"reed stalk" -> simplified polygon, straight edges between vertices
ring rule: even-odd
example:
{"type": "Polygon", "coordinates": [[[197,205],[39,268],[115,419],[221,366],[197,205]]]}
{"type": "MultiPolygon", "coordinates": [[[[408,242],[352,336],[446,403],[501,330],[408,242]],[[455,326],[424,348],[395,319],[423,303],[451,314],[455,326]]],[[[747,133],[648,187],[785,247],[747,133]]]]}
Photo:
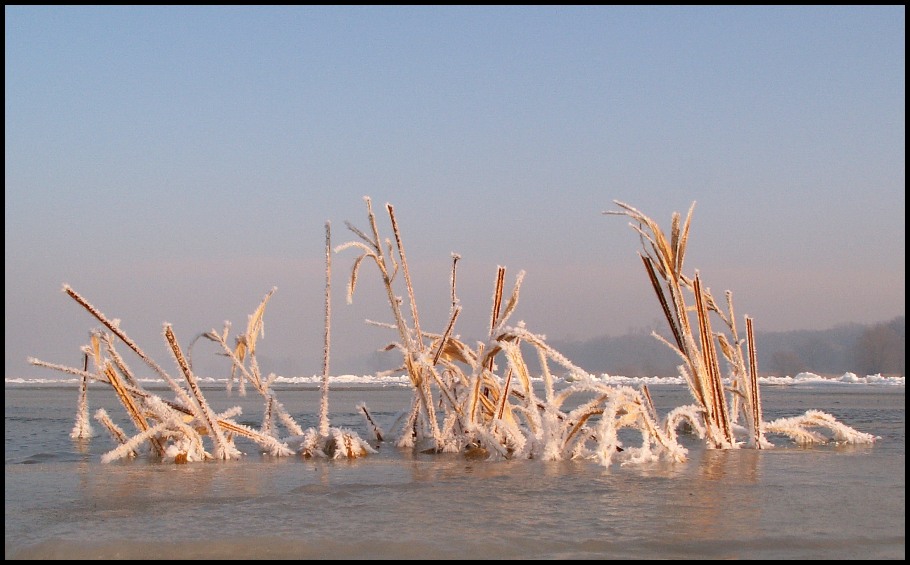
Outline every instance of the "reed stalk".
{"type": "MultiPolygon", "coordinates": [[[[111,364],[107,363],[104,367],[103,372],[112,386],[128,414],[140,432],[146,432],[151,428],[130,393],[124,387],[111,364]]],[[[164,456],[165,450],[158,437],[149,437],[149,442],[155,452],[159,456],[164,456]]]]}
{"type": "Polygon", "coordinates": [[[394,207],[388,202],[386,206],[389,216],[399,255],[401,268],[403,273],[409,300],[412,318],[417,339],[417,350],[424,350],[423,337],[420,327],[416,300],[407,262],[400,232],[394,212],[394,207]]]}
{"type": "MultiPolygon", "coordinates": [[[[107,429],[112,438],[120,445],[126,444],[129,438],[122,429],[113,422],[107,412],[102,407],[95,412],[94,418],[106,429],[107,429]]],[[[138,455],[135,451],[131,451],[129,455],[132,458],[138,455]]]]}
{"type": "Polygon", "coordinates": [[[64,292],[72,298],[120,339],[166,382],[175,393],[190,405],[191,401],[186,391],[157,363],[142,351],[139,347],[124,331],[120,329],[119,324],[110,320],[102,313],[68,285],[64,284],[63,288],[64,292]]]}
{"type": "Polygon", "coordinates": [[[386,207],[390,220],[402,271],[409,300],[412,319],[416,336],[416,347],[408,349],[409,359],[409,365],[420,374],[418,380],[423,398],[426,416],[431,428],[432,435],[439,449],[443,443],[435,411],[430,383],[426,376],[426,370],[421,363],[416,363],[412,357],[416,354],[424,353],[425,347],[420,326],[416,300],[401,235],[394,212],[394,207],[388,202],[386,207]]]}
{"type": "Polygon", "coordinates": [[[120,354],[116,351],[111,334],[102,334],[100,337],[105,344],[106,350],[111,359],[129,385],[134,387],[138,387],[137,381],[131,370],[126,363],[120,354]]]}
{"type": "Polygon", "coordinates": [[[705,296],[702,291],[700,276],[696,273],[694,281],[694,290],[696,302],[696,312],[699,323],[700,335],[702,342],[702,352],[704,366],[707,370],[707,377],[709,385],[712,410],[710,414],[712,423],[720,428],[719,430],[723,435],[723,440],[726,444],[731,446],[735,444],[727,410],[727,405],[714,342],[714,336],[711,328],[709,315],[705,305],[705,296]]]}
{"type": "MultiPolygon", "coordinates": [[[[386,206],[392,225],[409,299],[416,336],[412,335],[401,309],[401,302],[395,295],[393,284],[393,273],[398,271],[391,250],[391,241],[389,256],[396,271],[391,271],[386,259],[370,197],[364,197],[367,207],[367,214],[372,234],[372,238],[348,223],[348,227],[363,240],[363,243],[349,242],[335,248],[336,252],[352,247],[360,248],[363,254],[355,261],[349,285],[349,302],[351,301],[358,271],[363,259],[371,258],[380,272],[399,335],[404,357],[404,366],[415,388],[415,394],[420,404],[420,413],[424,414],[434,440],[438,446],[442,446],[442,439],[433,404],[432,393],[423,365],[418,360],[424,351],[424,346],[417,313],[416,300],[411,282],[401,236],[392,206],[388,203],[386,206]]],[[[408,425],[416,423],[416,418],[413,422],[409,420],[408,425]]]]}
{"type": "Polygon", "coordinates": [[[321,437],[327,437],[329,433],[328,400],[330,355],[331,307],[331,233],[330,224],[327,220],[325,224],[326,243],[325,252],[325,300],[324,333],[323,376],[320,410],[320,420],[319,433],[321,437]]]}
{"type": "Polygon", "coordinates": [[[365,403],[362,402],[357,405],[357,409],[362,413],[375,439],[381,443],[383,440],[384,434],[382,430],[370,413],[365,403]]]}
{"type": "Polygon", "coordinates": [[[451,299],[452,303],[451,308],[454,311],[458,303],[458,300],[456,292],[456,271],[457,263],[461,257],[458,253],[452,253],[452,258],[453,260],[451,274],[451,299]]]}
{"type": "Polygon", "coordinates": [[[277,417],[293,435],[303,435],[303,430],[278,399],[269,400],[274,397],[268,382],[264,382],[247,368],[244,362],[237,355],[237,350],[229,347],[226,341],[226,334],[220,334],[212,330],[203,336],[220,345],[226,356],[232,360],[232,376],[235,369],[239,369],[240,382],[249,381],[263,397],[266,402],[274,402],[273,406],[277,417]]]}
{"type": "Polygon", "coordinates": [[[164,425],[160,423],[129,438],[125,443],[103,455],[101,459],[101,463],[108,463],[126,457],[132,457],[138,448],[143,442],[151,440],[164,431],[164,425]]]}
{"type": "Polygon", "coordinates": [[[205,425],[215,445],[215,458],[224,460],[237,458],[241,455],[224,437],[221,427],[217,425],[215,416],[208,404],[199,387],[195,377],[184,356],[170,324],[165,324],[164,329],[165,339],[173,354],[174,358],[183,374],[192,393],[194,401],[192,405],[198,409],[197,415],[205,425]]]}
{"type": "Polygon", "coordinates": [[[452,333],[456,321],[462,310],[460,306],[454,306],[449,321],[445,330],[438,342],[438,345],[433,357],[432,366],[438,364],[439,360],[452,333]]]}
{"type": "Polygon", "coordinates": [[[90,423],[89,416],[89,408],[87,395],[88,389],[88,379],[87,374],[88,358],[88,354],[84,353],[83,356],[84,373],[80,379],[80,387],[78,400],[77,411],[75,422],[70,434],[70,437],[74,439],[86,439],[92,437],[93,433],[90,423]]]}
{"type": "Polygon", "coordinates": [[[761,427],[762,419],[762,411],[758,379],[757,354],[755,344],[752,318],[746,316],[746,323],[748,346],[749,359],[750,359],[749,381],[751,393],[750,398],[751,403],[752,429],[754,435],[753,440],[755,447],[759,449],[763,449],[765,442],[761,427]]]}

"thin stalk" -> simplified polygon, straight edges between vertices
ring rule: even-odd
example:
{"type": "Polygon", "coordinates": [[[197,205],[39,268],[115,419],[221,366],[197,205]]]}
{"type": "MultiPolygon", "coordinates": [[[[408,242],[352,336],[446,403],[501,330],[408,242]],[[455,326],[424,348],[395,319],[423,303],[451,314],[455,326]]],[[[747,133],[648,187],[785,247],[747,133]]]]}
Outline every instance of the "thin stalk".
{"type": "MultiPolygon", "coordinates": [[[[129,439],[122,429],[117,426],[111,419],[105,410],[103,408],[96,411],[94,418],[103,426],[107,429],[112,438],[120,445],[126,444],[129,439]]],[[[138,455],[135,451],[131,451],[128,456],[131,457],[135,457],[138,455]]]]}
{"type": "Polygon", "coordinates": [[[115,324],[68,285],[64,285],[63,289],[69,296],[75,300],[119,338],[156,372],[164,379],[174,392],[188,403],[192,402],[184,389],[175,380],[170,377],[164,369],[142,351],[135,342],[131,339],[120,329],[118,324],[115,324]]]}
{"type": "Polygon", "coordinates": [[[188,365],[170,325],[166,323],[164,333],[166,341],[170,347],[174,357],[185,378],[194,397],[194,404],[199,410],[198,414],[205,424],[215,444],[216,458],[221,459],[230,459],[239,454],[236,449],[229,445],[222,432],[221,427],[217,425],[215,416],[201,392],[195,377],[188,365]]]}
{"type": "Polygon", "coordinates": [[[115,364],[129,384],[134,387],[138,387],[137,382],[130,369],[115,348],[109,333],[100,336],[105,343],[108,353],[115,364]]]}
{"type": "Polygon", "coordinates": [[[403,244],[395,215],[393,206],[387,202],[386,206],[390,219],[400,259],[400,263],[404,276],[410,304],[411,312],[418,343],[418,349],[422,351],[424,349],[423,336],[420,327],[416,301],[407,263],[403,244]]]}
{"type": "MultiPolygon", "coordinates": [[[[135,402],[132,396],[125,388],[111,365],[108,361],[105,365],[103,370],[105,375],[116,392],[127,412],[140,432],[145,432],[151,428],[135,402]]],[[[148,439],[157,455],[162,457],[165,453],[165,450],[159,439],[153,436],[148,439]]]]}
{"type": "Polygon", "coordinates": [[[672,314],[661,286],[654,269],[652,258],[639,254],[643,262],[647,271],[650,280],[661,305],[663,311],[678,347],[683,350],[683,341],[680,334],[679,325],[676,319],[672,314]]]}
{"type": "MultiPolygon", "coordinates": [[[[77,412],[75,424],[69,436],[75,439],[82,438],[89,438],[92,434],[90,425],[88,399],[87,400],[88,377],[84,374],[80,380],[80,387],[77,412]]],[[[83,352],[83,372],[87,374],[88,360],[88,354],[83,352]]]]}
{"type": "Polygon", "coordinates": [[[438,363],[439,359],[452,332],[455,322],[461,311],[461,306],[454,306],[450,320],[444,333],[440,339],[439,344],[434,355],[433,362],[434,367],[438,363]]]}
{"type": "MultiPolygon", "coordinates": [[[[495,284],[492,304],[490,324],[490,339],[493,339],[493,333],[496,327],[501,307],[505,274],[505,267],[498,265],[497,272],[497,276],[495,284]]],[[[489,355],[486,364],[486,370],[493,373],[495,355],[489,355]]],[[[489,394],[489,388],[483,387],[483,396],[488,398],[489,394]]]]}
{"type": "Polygon", "coordinates": [[[458,301],[456,293],[456,268],[458,260],[461,258],[459,254],[455,253],[452,253],[453,263],[452,262],[451,283],[451,288],[452,310],[456,308],[458,301]]]}
{"type": "Polygon", "coordinates": [[[746,322],[748,349],[750,361],[750,376],[752,409],[753,427],[755,436],[754,441],[757,448],[762,449],[763,435],[761,430],[762,412],[758,379],[757,356],[755,345],[752,318],[746,316],[746,322]]]}
{"type": "Polygon", "coordinates": [[[710,325],[709,313],[705,305],[704,297],[699,276],[696,274],[694,285],[697,308],[696,312],[699,323],[699,328],[702,345],[703,360],[710,386],[712,406],[712,418],[715,423],[720,426],[720,430],[728,443],[733,443],[732,431],[726,409],[725,395],[723,391],[722,382],[713,341],[713,336],[710,325]]]}
{"type": "Polygon", "coordinates": [[[323,375],[322,392],[320,410],[320,437],[327,437],[329,434],[328,399],[329,380],[331,309],[331,236],[330,223],[327,221],[325,225],[326,237],[326,270],[325,293],[324,353],[323,360],[323,375]]]}

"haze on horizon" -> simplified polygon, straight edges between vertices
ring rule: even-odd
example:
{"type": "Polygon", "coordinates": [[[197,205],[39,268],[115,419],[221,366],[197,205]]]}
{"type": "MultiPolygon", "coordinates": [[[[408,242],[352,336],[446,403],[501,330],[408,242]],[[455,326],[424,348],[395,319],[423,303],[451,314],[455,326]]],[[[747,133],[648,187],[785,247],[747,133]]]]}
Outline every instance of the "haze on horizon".
{"type": "MultiPolygon", "coordinates": [[[[367,230],[364,196],[371,197],[383,237],[392,237],[384,205],[394,205],[425,331],[442,332],[449,317],[451,254],[458,253],[457,295],[464,309],[454,331],[465,338],[484,338],[497,266],[506,266],[506,290],[526,271],[514,319],[552,340],[581,340],[663,326],[659,307],[637,254],[640,242],[625,217],[602,214],[628,202],[669,230],[671,214],[695,206],[686,263],[718,297],[732,290],[737,314],[754,317],[757,331],[784,331],[883,322],[905,313],[905,7],[644,7],[576,6],[561,7],[425,6],[107,7],[7,6],[5,88],[5,375],[51,377],[55,372],[27,364],[28,357],[79,367],[90,330],[100,324],[60,290],[65,282],[113,319],[153,358],[169,370],[173,363],[162,337],[162,324],[171,323],[182,345],[229,320],[235,336],[272,286],[259,353],[264,372],[306,375],[322,372],[326,221],[331,223],[333,246],[355,238],[344,221],[367,230]]],[[[332,254],[332,374],[359,373],[372,355],[396,336],[363,321],[392,321],[374,265],[363,264],[353,305],[345,304],[345,287],[356,252],[332,254]]],[[[192,354],[205,373],[226,367],[212,345],[199,342],[192,354]]]]}

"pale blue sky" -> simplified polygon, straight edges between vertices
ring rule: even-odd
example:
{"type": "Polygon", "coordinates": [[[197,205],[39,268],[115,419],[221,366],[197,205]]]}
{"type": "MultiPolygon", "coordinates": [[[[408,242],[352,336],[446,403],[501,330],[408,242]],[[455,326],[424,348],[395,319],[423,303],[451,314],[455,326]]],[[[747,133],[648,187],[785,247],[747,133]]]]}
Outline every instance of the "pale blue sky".
{"type": "MultiPolygon", "coordinates": [[[[553,341],[661,327],[659,307],[637,256],[639,241],[624,217],[602,215],[621,199],[668,227],[671,214],[696,203],[687,263],[717,295],[732,290],[738,316],[751,315],[759,331],[825,329],[841,324],[882,322],[905,313],[905,7],[5,7],[5,376],[54,376],[52,371],[27,365],[27,357],[77,366],[95,320],[59,290],[66,282],[111,317],[161,365],[172,366],[160,332],[168,321],[183,344],[230,319],[237,333],[270,287],[279,287],[265,313],[265,337],[258,346],[263,371],[289,375],[322,373],[325,221],[331,221],[334,245],[353,239],[344,222],[367,228],[363,196],[370,196],[385,227],[384,203],[395,205],[425,330],[443,331],[449,309],[450,254],[459,252],[458,292],[464,311],[454,332],[472,340],[484,335],[497,264],[506,266],[509,288],[519,270],[527,271],[515,318],[553,341]]],[[[391,322],[375,269],[365,264],[353,305],[344,304],[344,286],[354,252],[333,255],[332,373],[362,372],[365,358],[395,335],[362,323],[365,318],[391,322]]],[[[193,352],[201,373],[221,370],[213,346],[205,343],[193,352]]]]}

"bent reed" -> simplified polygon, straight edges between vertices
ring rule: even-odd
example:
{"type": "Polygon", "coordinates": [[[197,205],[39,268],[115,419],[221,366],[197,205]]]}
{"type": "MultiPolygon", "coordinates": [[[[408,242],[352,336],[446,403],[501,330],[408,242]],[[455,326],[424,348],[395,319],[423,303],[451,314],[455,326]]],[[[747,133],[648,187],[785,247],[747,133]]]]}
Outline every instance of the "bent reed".
{"type": "Polygon", "coordinates": [[[117,446],[102,457],[103,463],[144,455],[166,462],[181,463],[242,458],[233,438],[246,437],[272,456],[355,458],[369,455],[385,444],[426,453],[460,453],[469,458],[566,460],[591,459],[605,467],[661,460],[685,462],[688,451],[679,441],[679,432],[693,433],[713,449],[772,448],[766,434],[781,434],[800,444],[829,442],[872,443],[876,438],[838,422],[833,416],[811,409],[801,416],[763,421],[752,318],[745,317],[746,337],[739,336],[730,290],[725,293],[726,309],[720,308],[696,270],[691,277],[682,271],[694,204],[684,219],[673,213],[669,238],[651,218],[625,203],[614,201],[621,210],[603,213],[627,216],[641,240],[641,260],[667,321],[673,341],[652,334],[676,352],[694,403],[674,408],[661,418],[647,389],[604,384],[573,363],[521,322],[509,323],[518,305],[524,271],[518,272],[507,294],[505,266],[497,267],[486,339],[469,346],[454,330],[462,308],[456,293],[457,254],[452,253],[450,314],[446,326],[433,333],[422,328],[399,225],[392,204],[384,205],[393,238],[382,238],[370,197],[365,197],[368,230],[345,224],[357,238],[332,248],[330,224],[326,222],[325,336],[319,426],[303,429],[276,396],[274,372],[264,378],[255,354],[267,303],[277,289],[272,287],[248,319],[246,331],[229,342],[230,323],[195,336],[213,342],[231,362],[227,391],[236,385],[243,396],[248,385],[263,397],[264,415],[258,430],[236,422],[239,406],[219,412],[205,399],[190,362],[170,324],[164,323],[163,336],[183,378],[181,383],[143,352],[121,327],[65,283],[62,290],[103,325],[90,331],[90,344],[83,346],[84,366],[80,369],[29,358],[29,363],[81,377],[74,439],[93,436],[88,417],[87,382],[109,384],[137,431],[131,437],[114,423],[105,409],[96,410],[95,418],[107,431],[117,446]],[[332,427],[328,419],[331,318],[331,254],[357,250],[348,279],[347,302],[352,304],[363,265],[374,265],[386,292],[392,321],[370,323],[394,331],[396,338],[385,349],[402,355],[396,371],[408,374],[413,394],[406,416],[387,431],[381,428],[365,403],[357,404],[375,447],[352,430],[332,427]],[[176,400],[168,401],[142,387],[115,347],[123,343],[174,391],[176,400]],[[630,446],[619,436],[622,429],[638,430],[641,442],[630,446]],[[567,385],[558,389],[551,365],[568,372],[567,385]],[[525,355],[534,355],[541,372],[533,377],[525,355]],[[727,374],[722,373],[720,357],[726,362],[727,374]],[[712,321],[724,328],[715,332],[712,321]]]}

